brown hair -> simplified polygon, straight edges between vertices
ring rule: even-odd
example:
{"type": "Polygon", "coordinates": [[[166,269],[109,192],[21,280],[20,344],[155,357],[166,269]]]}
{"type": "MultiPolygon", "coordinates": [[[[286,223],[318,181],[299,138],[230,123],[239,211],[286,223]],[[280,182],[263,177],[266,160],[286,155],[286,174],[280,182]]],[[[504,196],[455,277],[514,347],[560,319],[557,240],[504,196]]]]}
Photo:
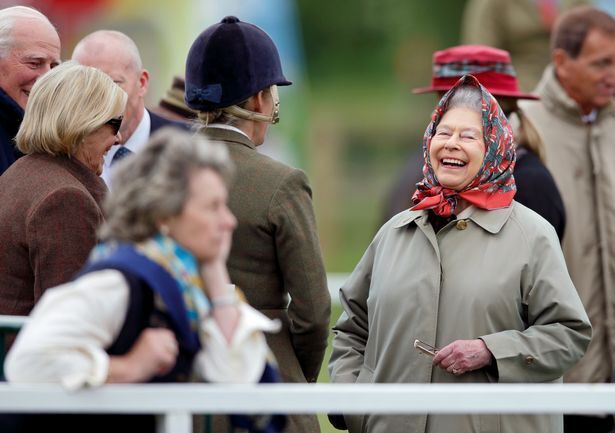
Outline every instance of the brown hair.
{"type": "Polygon", "coordinates": [[[551,39],[551,49],[563,49],[571,58],[575,58],[579,55],[586,38],[590,31],[597,30],[611,35],[615,35],[615,19],[607,13],[592,7],[586,6],[573,8],[559,17],[555,24],[551,39]]]}

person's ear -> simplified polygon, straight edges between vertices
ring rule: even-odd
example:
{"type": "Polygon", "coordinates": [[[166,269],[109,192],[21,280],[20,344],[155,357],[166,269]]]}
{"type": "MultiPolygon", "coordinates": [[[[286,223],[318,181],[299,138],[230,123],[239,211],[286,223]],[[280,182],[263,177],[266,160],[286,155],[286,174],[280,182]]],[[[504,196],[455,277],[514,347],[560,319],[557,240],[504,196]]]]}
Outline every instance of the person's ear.
{"type": "Polygon", "coordinates": [[[552,62],[554,66],[555,70],[557,76],[561,78],[565,78],[567,71],[567,67],[569,63],[572,59],[567,52],[560,48],[555,48],[552,53],[552,62]]]}
{"type": "Polygon", "coordinates": [[[252,103],[252,107],[251,111],[257,112],[260,113],[264,113],[265,99],[268,96],[264,90],[260,90],[257,94],[253,95],[251,99],[253,99],[252,103]]]}
{"type": "Polygon", "coordinates": [[[149,87],[149,73],[146,69],[142,69],[139,75],[139,93],[141,97],[145,97],[149,87]]]}

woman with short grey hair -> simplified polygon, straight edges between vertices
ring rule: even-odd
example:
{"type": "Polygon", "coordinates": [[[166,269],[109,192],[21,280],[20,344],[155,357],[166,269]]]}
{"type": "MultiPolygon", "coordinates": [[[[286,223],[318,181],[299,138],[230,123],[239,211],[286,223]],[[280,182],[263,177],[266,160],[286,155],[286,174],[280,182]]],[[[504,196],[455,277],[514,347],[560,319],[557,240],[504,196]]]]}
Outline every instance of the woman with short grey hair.
{"type": "MultiPolygon", "coordinates": [[[[243,302],[229,279],[225,265],[236,220],[227,207],[227,182],[232,168],[225,148],[181,131],[167,128],[155,134],[145,149],[134,157],[122,162],[116,174],[116,187],[110,194],[105,206],[108,218],[101,230],[103,242],[96,247],[76,280],[47,292],[33,312],[30,323],[19,335],[5,365],[6,376],[10,382],[55,382],[72,389],[116,382],[185,382],[193,378],[213,382],[255,383],[272,374],[272,367],[267,363],[269,352],[263,333],[276,331],[279,325],[243,302]]],[[[154,431],[152,417],[119,418],[105,416],[96,418],[96,426],[104,425],[107,431],[154,431]]],[[[78,419],[68,417],[62,421],[62,431],[66,431],[66,425],[74,426],[76,431],[83,426],[78,419]]]]}
{"type": "Polygon", "coordinates": [[[227,186],[231,180],[234,169],[226,148],[219,144],[211,143],[203,136],[167,132],[149,143],[147,152],[131,164],[119,163],[113,177],[115,187],[113,193],[108,196],[105,203],[105,209],[108,216],[100,231],[100,239],[105,240],[113,239],[129,242],[139,242],[154,235],[158,230],[157,221],[180,213],[188,195],[190,178],[194,171],[207,169],[217,173],[227,186]]]}

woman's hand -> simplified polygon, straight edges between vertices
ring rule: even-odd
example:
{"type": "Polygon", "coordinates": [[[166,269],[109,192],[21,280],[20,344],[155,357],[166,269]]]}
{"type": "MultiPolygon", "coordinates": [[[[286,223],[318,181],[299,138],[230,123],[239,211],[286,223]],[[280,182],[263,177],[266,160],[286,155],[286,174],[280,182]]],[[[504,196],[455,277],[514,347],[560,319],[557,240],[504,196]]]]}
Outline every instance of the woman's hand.
{"type": "Polygon", "coordinates": [[[232,238],[232,230],[228,230],[224,235],[219,254],[214,260],[201,264],[201,274],[204,282],[208,297],[212,303],[212,315],[228,344],[231,344],[239,319],[239,309],[237,303],[231,302],[238,299],[233,285],[231,285],[226,263],[230,250],[232,238]],[[217,303],[222,300],[225,302],[217,303]]]}
{"type": "Polygon", "coordinates": [[[162,328],[146,328],[140,335],[128,353],[121,356],[112,356],[110,359],[107,383],[124,383],[145,382],[155,376],[163,375],[169,372],[175,364],[179,349],[175,336],[171,330],[162,328]]]}
{"type": "Polygon", "coordinates": [[[223,233],[222,237],[221,246],[217,256],[210,261],[201,264],[201,274],[210,298],[215,295],[221,293],[225,293],[227,290],[227,286],[230,282],[230,278],[227,270],[226,263],[230,251],[232,239],[232,230],[228,230],[223,233]]]}
{"type": "Polygon", "coordinates": [[[472,340],[457,340],[440,349],[434,357],[433,362],[436,365],[452,374],[460,375],[470,371],[477,370],[490,364],[493,356],[486,346],[483,340],[478,339],[472,340]]]}

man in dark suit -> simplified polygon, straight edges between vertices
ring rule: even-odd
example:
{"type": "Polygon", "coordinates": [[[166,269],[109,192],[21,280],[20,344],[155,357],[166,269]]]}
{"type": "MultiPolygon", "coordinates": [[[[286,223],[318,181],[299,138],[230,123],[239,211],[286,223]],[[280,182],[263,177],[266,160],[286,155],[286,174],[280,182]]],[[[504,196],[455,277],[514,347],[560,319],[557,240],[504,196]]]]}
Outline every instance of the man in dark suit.
{"type": "Polygon", "coordinates": [[[101,70],[110,76],[128,95],[128,99],[120,131],[124,143],[112,147],[105,157],[102,178],[111,189],[111,181],[112,165],[121,158],[138,151],[144,146],[151,134],[161,127],[172,125],[184,129],[188,129],[185,124],[167,119],[145,109],[145,98],[149,84],[149,73],[143,66],[138,48],[133,40],[122,32],[107,30],[100,30],[87,35],[78,43],[73,51],[72,60],[84,65],[91,66],[101,70]]]}
{"type": "Polygon", "coordinates": [[[0,27],[2,31],[0,35],[0,175],[22,155],[15,147],[13,140],[21,124],[31,88],[40,76],[60,63],[60,41],[57,31],[45,16],[36,10],[25,6],[15,6],[0,10],[0,27]]]}

